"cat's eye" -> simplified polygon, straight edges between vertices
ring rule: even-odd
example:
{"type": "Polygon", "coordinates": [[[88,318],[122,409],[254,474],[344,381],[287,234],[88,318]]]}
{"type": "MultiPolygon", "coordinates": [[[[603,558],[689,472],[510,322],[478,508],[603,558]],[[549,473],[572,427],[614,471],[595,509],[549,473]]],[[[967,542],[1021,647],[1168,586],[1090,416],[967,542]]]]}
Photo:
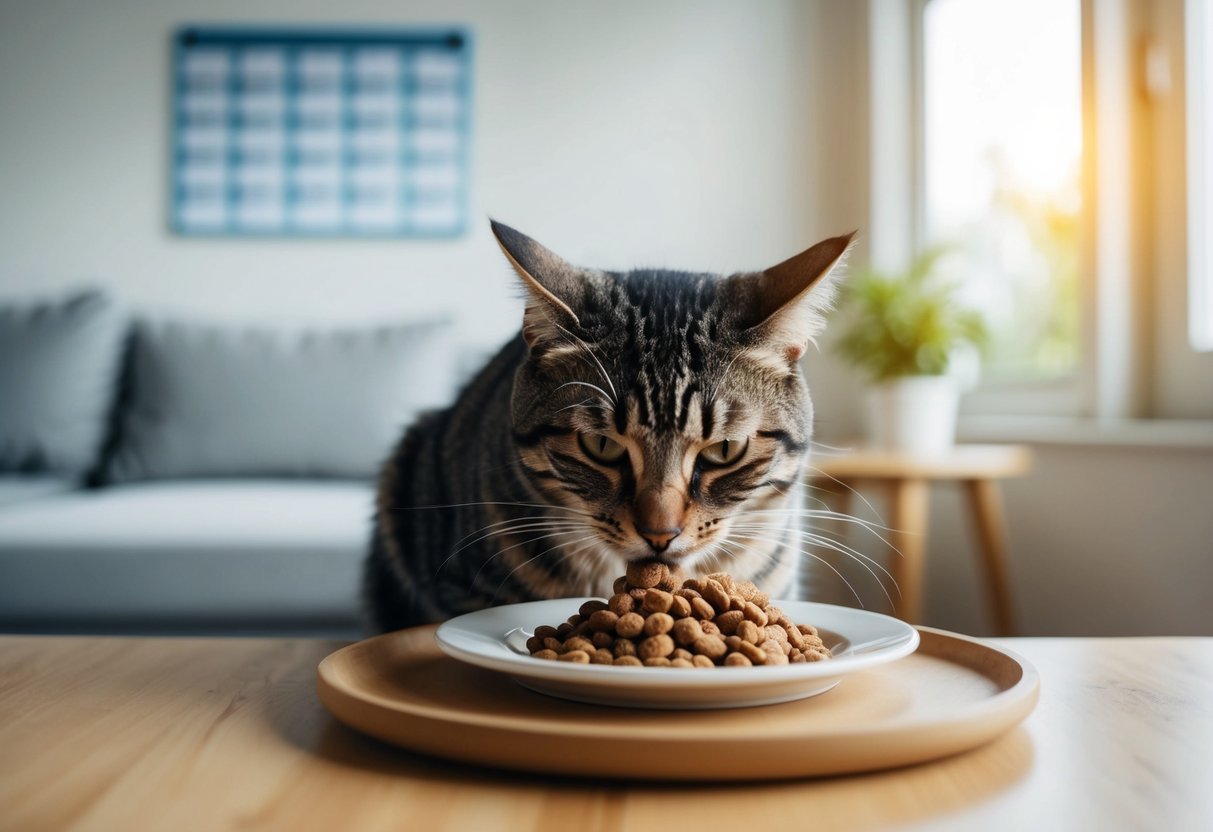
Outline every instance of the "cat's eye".
{"type": "Polygon", "coordinates": [[[729,465],[740,459],[745,453],[748,447],[748,438],[733,440],[726,439],[703,448],[699,455],[703,460],[714,465],[729,465]]]}
{"type": "Polygon", "coordinates": [[[612,464],[620,460],[626,454],[626,448],[621,444],[602,434],[593,434],[581,433],[578,439],[584,452],[593,460],[606,464],[612,464]]]}

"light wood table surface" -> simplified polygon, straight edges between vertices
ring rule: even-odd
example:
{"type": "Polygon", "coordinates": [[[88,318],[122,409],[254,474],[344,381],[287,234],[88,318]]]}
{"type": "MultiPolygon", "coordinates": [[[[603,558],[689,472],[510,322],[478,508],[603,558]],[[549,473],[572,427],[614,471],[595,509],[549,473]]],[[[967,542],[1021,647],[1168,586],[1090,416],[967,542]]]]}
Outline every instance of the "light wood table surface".
{"type": "Polygon", "coordinates": [[[828,494],[837,511],[848,514],[852,492],[868,482],[885,488],[889,496],[889,543],[899,553],[889,560],[888,568],[900,592],[893,596],[895,615],[905,621],[921,624],[922,584],[927,537],[929,484],[933,481],[955,481],[961,485],[967,498],[986,583],[987,598],[997,634],[1013,635],[1015,630],[1006,547],[1006,532],[998,480],[1025,475],[1032,465],[1030,451],[1021,445],[958,445],[944,453],[930,456],[915,456],[860,448],[835,455],[813,455],[810,472],[818,493],[828,494]]]}
{"type": "MultiPolygon", "coordinates": [[[[639,830],[924,829],[967,830],[1213,830],[1213,638],[1089,639],[1014,639],[1001,642],[1033,661],[1043,678],[1040,705],[1024,724],[990,745],[940,762],[864,776],[756,784],[664,785],[564,780],[475,769],[423,758],[363,737],[329,718],[314,693],[315,666],[338,642],[282,639],[103,638],[0,636],[0,830],[311,830],[639,830]]],[[[637,748],[637,753],[660,754],[660,748],[637,748]]]]}

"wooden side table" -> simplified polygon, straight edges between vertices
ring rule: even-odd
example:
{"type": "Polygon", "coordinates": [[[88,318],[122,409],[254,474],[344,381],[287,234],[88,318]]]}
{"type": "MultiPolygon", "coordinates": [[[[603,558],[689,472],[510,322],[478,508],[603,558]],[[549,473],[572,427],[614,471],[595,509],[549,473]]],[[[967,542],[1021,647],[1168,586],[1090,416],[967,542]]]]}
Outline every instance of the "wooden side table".
{"type": "Polygon", "coordinates": [[[997,480],[1024,475],[1030,468],[1032,458],[1027,447],[1012,445],[959,445],[939,456],[919,457],[862,448],[835,456],[816,456],[809,462],[812,484],[839,497],[838,510],[849,514],[849,498],[856,486],[869,481],[886,488],[890,496],[890,544],[902,554],[892,559],[889,570],[901,592],[894,600],[894,613],[905,621],[918,622],[921,615],[922,581],[927,530],[929,485],[932,480],[958,480],[965,490],[977,535],[989,601],[998,635],[1009,636],[1015,631],[1010,595],[1005,542],[1005,524],[997,480]]]}

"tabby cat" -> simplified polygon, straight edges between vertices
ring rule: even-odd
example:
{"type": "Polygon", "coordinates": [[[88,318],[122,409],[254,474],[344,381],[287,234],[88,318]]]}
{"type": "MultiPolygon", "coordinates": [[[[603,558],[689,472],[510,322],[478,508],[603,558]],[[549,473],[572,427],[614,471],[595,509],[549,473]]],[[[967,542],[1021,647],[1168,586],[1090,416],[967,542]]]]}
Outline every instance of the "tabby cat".
{"type": "Polygon", "coordinates": [[[365,568],[364,590],[374,624],[383,631],[435,621],[495,604],[570,596],[605,595],[630,560],[655,557],[682,566],[689,575],[725,570],[783,599],[798,594],[800,472],[810,436],[812,409],[798,361],[823,324],[837,269],[854,235],[831,238],[763,272],[727,276],[648,270],[614,273],[575,267],[509,226],[493,222],[493,232],[527,293],[522,332],[499,352],[446,410],[423,415],[408,431],[382,470],[372,546],[365,568]]]}

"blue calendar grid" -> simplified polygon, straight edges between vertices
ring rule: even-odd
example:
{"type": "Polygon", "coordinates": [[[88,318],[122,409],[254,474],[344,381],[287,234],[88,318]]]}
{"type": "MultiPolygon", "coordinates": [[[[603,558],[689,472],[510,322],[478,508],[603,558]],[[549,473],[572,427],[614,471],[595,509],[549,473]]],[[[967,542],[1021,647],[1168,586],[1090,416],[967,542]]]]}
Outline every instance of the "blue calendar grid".
{"type": "Polygon", "coordinates": [[[174,108],[172,195],[172,226],[186,234],[452,236],[464,232],[467,220],[472,48],[463,29],[424,29],[360,31],[186,27],[177,32],[174,43],[174,108]]]}

